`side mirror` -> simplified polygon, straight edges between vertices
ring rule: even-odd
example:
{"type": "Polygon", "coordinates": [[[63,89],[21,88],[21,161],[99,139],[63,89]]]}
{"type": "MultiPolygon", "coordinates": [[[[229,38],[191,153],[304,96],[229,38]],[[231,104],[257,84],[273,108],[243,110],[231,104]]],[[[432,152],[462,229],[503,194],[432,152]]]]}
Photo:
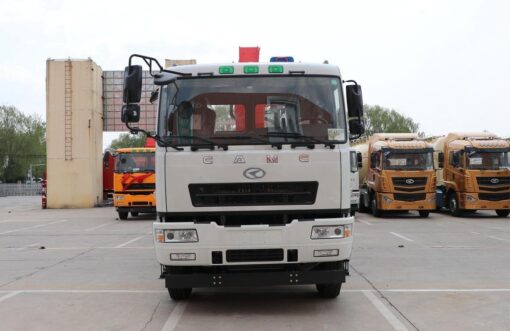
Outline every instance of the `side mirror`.
{"type": "Polygon", "coordinates": [[[157,89],[152,92],[151,91],[151,95],[149,101],[152,105],[157,99],[158,101],[159,95],[159,89],[157,89]]]}
{"type": "Polygon", "coordinates": [[[122,106],[121,119],[122,122],[124,123],[139,122],[140,118],[140,106],[137,104],[128,104],[122,106]]]}
{"type": "Polygon", "coordinates": [[[361,86],[357,84],[353,85],[346,85],[346,92],[348,111],[348,118],[354,117],[363,118],[363,102],[361,86]]]}
{"type": "Polygon", "coordinates": [[[132,65],[125,68],[124,77],[123,102],[127,104],[134,103],[139,103],[141,99],[142,89],[142,65],[132,65]]]}
{"type": "Polygon", "coordinates": [[[452,157],[452,165],[456,168],[458,168],[460,164],[460,155],[458,151],[457,152],[453,152],[452,157]]]}
{"type": "Polygon", "coordinates": [[[349,132],[351,136],[351,139],[353,139],[357,138],[362,135],[365,131],[365,129],[363,125],[361,120],[357,118],[355,118],[349,120],[349,132]]]}
{"type": "Polygon", "coordinates": [[[441,152],[439,153],[438,154],[438,168],[442,169],[444,166],[444,154],[445,153],[441,152]]]}
{"type": "Polygon", "coordinates": [[[362,158],[362,154],[361,152],[357,152],[356,154],[357,164],[358,168],[362,168],[362,163],[363,165],[362,158]]]}

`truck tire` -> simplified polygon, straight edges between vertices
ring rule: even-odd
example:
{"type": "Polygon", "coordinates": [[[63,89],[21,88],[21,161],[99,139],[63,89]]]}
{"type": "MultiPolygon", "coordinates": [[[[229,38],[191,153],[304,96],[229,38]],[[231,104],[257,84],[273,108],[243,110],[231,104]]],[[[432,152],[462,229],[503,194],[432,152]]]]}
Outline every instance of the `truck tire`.
{"type": "Polygon", "coordinates": [[[370,202],[372,215],[375,217],[380,217],[382,216],[382,212],[379,208],[378,210],[377,201],[377,200],[375,196],[376,195],[373,195],[370,202]]]}
{"type": "Polygon", "coordinates": [[[190,297],[192,290],[192,288],[168,288],[169,296],[170,294],[171,299],[175,301],[184,300],[188,299],[190,297]]]}
{"type": "Polygon", "coordinates": [[[496,213],[498,217],[507,217],[510,213],[510,211],[508,210],[496,210],[496,213]]]}
{"type": "Polygon", "coordinates": [[[130,213],[126,212],[123,212],[119,211],[118,213],[119,219],[124,220],[126,220],[128,218],[128,214],[130,213]]]}
{"type": "Polygon", "coordinates": [[[319,294],[322,298],[331,298],[329,299],[336,298],[340,294],[342,283],[338,283],[334,284],[316,284],[316,287],[319,294]]]}
{"type": "Polygon", "coordinates": [[[365,207],[364,197],[362,196],[360,196],[359,207],[358,211],[362,213],[364,213],[368,212],[368,209],[366,205],[365,207]]]}
{"type": "Polygon", "coordinates": [[[134,218],[135,217],[139,215],[139,212],[131,212],[131,214],[134,218]]]}
{"type": "Polygon", "coordinates": [[[453,192],[449,194],[448,202],[448,206],[451,214],[452,214],[452,216],[458,217],[462,216],[462,211],[458,206],[458,200],[455,192],[453,192]]]}
{"type": "Polygon", "coordinates": [[[425,211],[421,210],[419,212],[419,216],[422,218],[427,218],[429,216],[430,212],[429,211],[425,211]]]}

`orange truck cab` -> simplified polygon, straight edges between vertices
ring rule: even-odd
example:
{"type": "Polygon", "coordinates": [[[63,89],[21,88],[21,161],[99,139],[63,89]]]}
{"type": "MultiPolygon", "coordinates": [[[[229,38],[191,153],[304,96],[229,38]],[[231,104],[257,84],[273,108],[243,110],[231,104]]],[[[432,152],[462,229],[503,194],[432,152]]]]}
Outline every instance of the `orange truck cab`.
{"type": "Polygon", "coordinates": [[[363,154],[363,168],[359,171],[360,179],[360,211],[371,211],[374,216],[379,217],[386,211],[418,211],[421,217],[427,217],[431,211],[436,209],[435,187],[436,183],[435,173],[433,167],[433,150],[432,145],[420,139],[416,133],[379,133],[370,137],[366,143],[354,147],[363,154]]]}
{"type": "Polygon", "coordinates": [[[440,138],[434,143],[435,159],[438,165],[437,178],[438,207],[447,207],[454,216],[461,216],[464,211],[489,210],[494,210],[499,217],[507,217],[510,213],[510,142],[502,139],[491,133],[484,132],[476,133],[450,133],[445,137],[440,138]]]}
{"type": "Polygon", "coordinates": [[[155,213],[156,209],[156,202],[154,193],[155,189],[155,148],[122,148],[117,150],[117,154],[115,158],[114,183],[114,203],[120,219],[124,220],[128,218],[130,212],[132,216],[136,216],[140,213],[155,213]]]}

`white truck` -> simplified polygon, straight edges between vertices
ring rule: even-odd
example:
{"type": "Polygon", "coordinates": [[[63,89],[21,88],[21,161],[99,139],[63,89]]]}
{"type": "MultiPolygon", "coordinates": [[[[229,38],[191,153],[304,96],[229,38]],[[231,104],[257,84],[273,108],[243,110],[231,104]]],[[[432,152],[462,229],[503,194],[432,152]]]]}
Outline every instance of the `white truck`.
{"type": "Polygon", "coordinates": [[[149,67],[159,91],[152,94],[151,101],[159,94],[156,158],[157,221],[153,224],[156,255],[171,298],[177,300],[189,298],[192,288],[239,286],[294,285],[314,284],[322,297],[333,298],[339,295],[341,286],[349,272],[354,219],[351,215],[351,175],[349,138],[363,134],[361,87],[354,81],[342,81],[339,69],[330,64],[274,63],[230,63],[214,65],[188,65],[164,69],[155,58],[135,54],[130,57],[125,73],[123,120],[132,132],[144,131],[128,124],[139,121],[142,67],[132,64],[133,59],[141,58],[149,67]]]}

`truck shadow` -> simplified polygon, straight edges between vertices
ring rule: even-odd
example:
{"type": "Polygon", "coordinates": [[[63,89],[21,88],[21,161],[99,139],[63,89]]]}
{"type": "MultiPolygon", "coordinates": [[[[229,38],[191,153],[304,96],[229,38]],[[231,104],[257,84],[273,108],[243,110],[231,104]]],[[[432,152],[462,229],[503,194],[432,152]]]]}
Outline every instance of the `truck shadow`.
{"type": "Polygon", "coordinates": [[[500,217],[496,215],[495,211],[491,210],[473,211],[464,211],[462,215],[463,216],[458,217],[452,216],[449,211],[445,209],[441,209],[434,212],[437,215],[445,216],[450,218],[453,219],[479,219],[483,218],[490,219],[502,219],[500,220],[510,219],[510,217],[500,217]]]}
{"type": "Polygon", "coordinates": [[[320,297],[315,289],[314,285],[297,287],[287,286],[266,288],[264,287],[256,287],[251,289],[243,288],[230,288],[199,290],[193,292],[190,299],[193,304],[193,309],[195,313],[208,315],[213,314],[233,314],[252,315],[263,314],[264,316],[281,315],[282,311],[292,311],[294,315],[309,314],[321,307],[321,310],[331,305],[330,303],[337,303],[341,302],[342,294],[336,299],[325,299],[320,297]]]}

